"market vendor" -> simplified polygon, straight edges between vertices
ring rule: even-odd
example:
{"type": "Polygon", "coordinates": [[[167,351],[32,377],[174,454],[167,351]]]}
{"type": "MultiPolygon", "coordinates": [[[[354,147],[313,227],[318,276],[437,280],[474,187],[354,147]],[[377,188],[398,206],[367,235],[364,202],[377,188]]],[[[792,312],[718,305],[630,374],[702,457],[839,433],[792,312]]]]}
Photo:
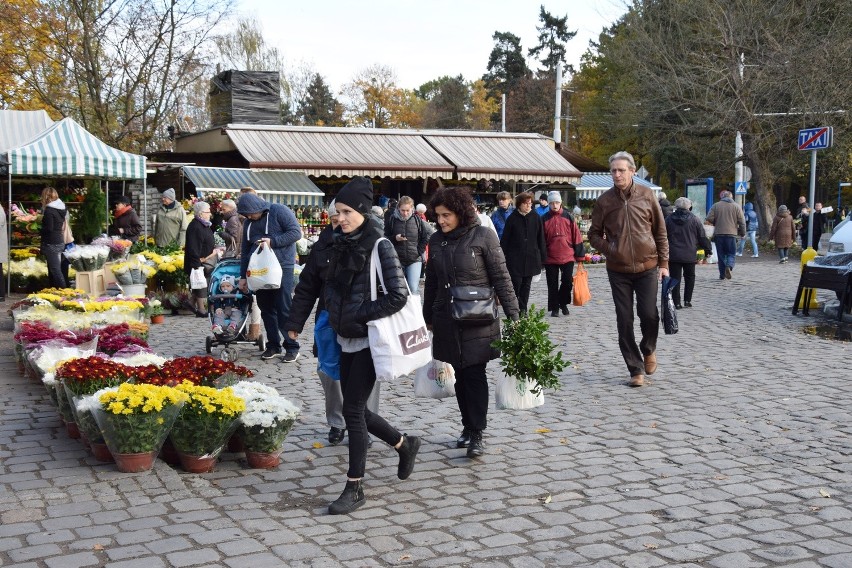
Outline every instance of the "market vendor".
{"type": "Polygon", "coordinates": [[[109,229],[108,235],[113,236],[119,236],[130,241],[135,243],[142,232],[142,227],[137,214],[130,204],[130,199],[126,196],[120,196],[114,201],[113,218],[113,222],[109,229]]]}

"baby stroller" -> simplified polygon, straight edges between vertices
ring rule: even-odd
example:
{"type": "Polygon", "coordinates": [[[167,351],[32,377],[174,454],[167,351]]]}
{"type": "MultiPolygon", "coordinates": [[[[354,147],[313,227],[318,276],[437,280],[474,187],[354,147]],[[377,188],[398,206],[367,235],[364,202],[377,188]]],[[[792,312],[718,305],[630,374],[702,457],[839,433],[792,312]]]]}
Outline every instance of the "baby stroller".
{"type": "Polygon", "coordinates": [[[237,351],[231,344],[247,344],[256,345],[261,351],[265,350],[262,336],[253,341],[247,340],[248,317],[252,310],[253,296],[249,293],[243,293],[236,289],[231,293],[223,293],[220,287],[223,277],[230,276],[229,280],[238,281],[240,274],[240,259],[224,259],[217,263],[211,274],[208,290],[208,316],[212,327],[214,323],[216,309],[238,308],[241,314],[238,321],[230,321],[224,332],[206,336],[206,353],[211,354],[214,347],[222,347],[219,355],[222,360],[229,361],[235,361],[238,357],[237,351]]]}

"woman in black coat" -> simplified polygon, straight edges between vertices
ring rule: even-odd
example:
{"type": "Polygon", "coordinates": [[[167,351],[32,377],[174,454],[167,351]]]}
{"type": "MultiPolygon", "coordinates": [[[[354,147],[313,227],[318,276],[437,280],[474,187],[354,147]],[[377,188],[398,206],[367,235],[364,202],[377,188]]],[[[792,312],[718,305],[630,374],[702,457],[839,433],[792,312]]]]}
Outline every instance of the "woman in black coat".
{"type": "Polygon", "coordinates": [[[676,309],[680,309],[684,306],[692,307],[691,303],[695,281],[695,266],[697,262],[697,248],[704,248],[706,257],[712,254],[712,246],[706,235],[703,224],[699,220],[690,210],[692,206],[691,201],[685,197],[679,197],[675,202],[674,212],[665,221],[669,246],[669,256],[670,276],[680,281],[683,276],[685,289],[684,294],[684,305],[681,304],[680,283],[672,290],[672,296],[676,309]]]}
{"type": "Polygon", "coordinates": [[[456,381],[456,395],[462,417],[463,430],[456,442],[458,448],[467,448],[467,457],[478,457],[484,453],[483,432],[486,427],[487,410],[489,397],[486,370],[488,361],[499,356],[499,352],[490,344],[500,337],[499,321],[472,327],[461,327],[451,318],[448,286],[493,287],[507,317],[517,321],[519,312],[518,304],[495,231],[481,226],[476,214],[470,188],[462,187],[446,187],[438,190],[432,198],[430,207],[436,218],[439,229],[430,239],[430,257],[427,267],[423,311],[427,326],[433,330],[433,354],[435,359],[449,363],[454,367],[456,381]]]}
{"type": "MultiPolygon", "coordinates": [[[[330,514],[346,514],[365,504],[362,481],[365,471],[369,433],[374,435],[396,449],[399,455],[397,478],[406,480],[412,472],[421,441],[418,437],[401,434],[379,415],[367,409],[366,404],[376,381],[376,372],[369,344],[367,323],[396,313],[405,306],[409,292],[400,262],[390,241],[381,241],[378,250],[385,290],[375,301],[371,300],[370,274],[373,269],[371,258],[373,247],[382,236],[382,230],[378,220],[371,213],[373,194],[372,181],[357,175],[338,192],[335,202],[339,225],[334,234],[334,241],[324,289],[325,306],[328,311],[330,324],[337,334],[342,353],[340,357],[340,379],[343,396],[343,414],[349,435],[349,465],[346,485],[341,495],[329,508],[330,514]]],[[[292,340],[294,329],[290,329],[287,333],[292,340]]]]}
{"type": "Polygon", "coordinates": [[[40,252],[45,258],[48,269],[48,279],[51,287],[64,288],[68,285],[62,270],[62,254],[65,248],[65,243],[63,227],[67,219],[67,211],[56,190],[51,187],[47,187],[42,190],[41,200],[43,211],[42,223],[40,232],[41,240],[40,252]]]}
{"type": "MultiPolygon", "coordinates": [[[[186,231],[186,241],[184,255],[184,271],[189,275],[193,269],[203,267],[205,272],[205,278],[209,281],[210,274],[220,253],[219,249],[214,249],[214,240],[212,227],[210,206],[206,202],[200,201],[194,204],[194,218],[189,224],[186,231]]],[[[190,290],[194,299],[196,317],[207,317],[206,299],[208,295],[207,288],[190,290]]]]}
{"type": "Polygon", "coordinates": [[[547,257],[546,242],[544,234],[542,219],[538,214],[531,214],[533,195],[529,193],[519,193],[515,199],[515,212],[507,218],[500,244],[504,253],[507,267],[518,302],[521,316],[527,313],[528,302],[533,277],[541,273],[543,264],[547,257]]]}

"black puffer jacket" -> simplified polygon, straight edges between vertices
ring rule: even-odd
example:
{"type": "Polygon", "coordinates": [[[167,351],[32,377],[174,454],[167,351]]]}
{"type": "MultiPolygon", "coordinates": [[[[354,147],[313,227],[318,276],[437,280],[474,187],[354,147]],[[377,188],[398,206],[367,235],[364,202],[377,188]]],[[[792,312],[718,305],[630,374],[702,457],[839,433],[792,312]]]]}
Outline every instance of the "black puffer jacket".
{"type": "Polygon", "coordinates": [[[301,333],[314,305],[318,299],[317,314],[325,309],[324,286],[332,256],[333,231],[330,225],[322,230],[317,241],[312,247],[308,260],[299,277],[299,281],[295,289],[287,322],[285,326],[285,331],[294,331],[301,333]]]}
{"type": "Polygon", "coordinates": [[[510,275],[521,278],[534,276],[541,273],[543,264],[547,258],[547,250],[543,227],[542,218],[531,211],[525,215],[516,210],[512,215],[507,218],[500,243],[504,253],[506,262],[510,275]]]}
{"type": "Polygon", "coordinates": [[[335,229],[331,261],[328,268],[324,296],[331,326],[339,336],[349,338],[367,337],[367,322],[394,314],[405,305],[409,292],[407,282],[393,245],[388,241],[382,241],[379,245],[381,268],[385,284],[384,294],[380,294],[375,302],[371,301],[370,286],[371,254],[374,243],[383,235],[378,219],[368,216],[364,224],[348,235],[335,229]]]}
{"type": "Polygon", "coordinates": [[[394,245],[401,263],[404,267],[422,260],[428,240],[429,234],[423,226],[423,222],[415,213],[403,220],[400,216],[397,208],[385,221],[384,234],[394,245]],[[395,236],[401,234],[407,238],[403,241],[397,241],[395,236]]]}
{"type": "Polygon", "coordinates": [[[459,327],[450,315],[448,285],[493,286],[507,318],[518,319],[519,307],[506,266],[505,260],[495,232],[479,225],[475,225],[470,227],[458,227],[446,234],[438,230],[430,239],[430,258],[427,266],[424,296],[424,317],[427,325],[431,324],[433,331],[433,355],[435,359],[449,363],[458,369],[485,363],[499,356],[499,352],[490,345],[500,337],[500,328],[498,320],[489,325],[470,327],[459,327]]]}

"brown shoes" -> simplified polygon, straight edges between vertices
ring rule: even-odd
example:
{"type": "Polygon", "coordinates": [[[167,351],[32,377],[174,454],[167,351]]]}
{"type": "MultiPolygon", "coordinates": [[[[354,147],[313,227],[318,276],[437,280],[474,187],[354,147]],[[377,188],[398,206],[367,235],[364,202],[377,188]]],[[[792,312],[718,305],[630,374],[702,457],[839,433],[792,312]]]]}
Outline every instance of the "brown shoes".
{"type": "Polygon", "coordinates": [[[657,359],[655,352],[644,356],[644,366],[646,374],[651,375],[656,371],[657,367],[657,359]]]}
{"type": "Polygon", "coordinates": [[[632,387],[640,387],[644,385],[644,376],[640,374],[632,376],[629,382],[629,386],[632,387]]]}

